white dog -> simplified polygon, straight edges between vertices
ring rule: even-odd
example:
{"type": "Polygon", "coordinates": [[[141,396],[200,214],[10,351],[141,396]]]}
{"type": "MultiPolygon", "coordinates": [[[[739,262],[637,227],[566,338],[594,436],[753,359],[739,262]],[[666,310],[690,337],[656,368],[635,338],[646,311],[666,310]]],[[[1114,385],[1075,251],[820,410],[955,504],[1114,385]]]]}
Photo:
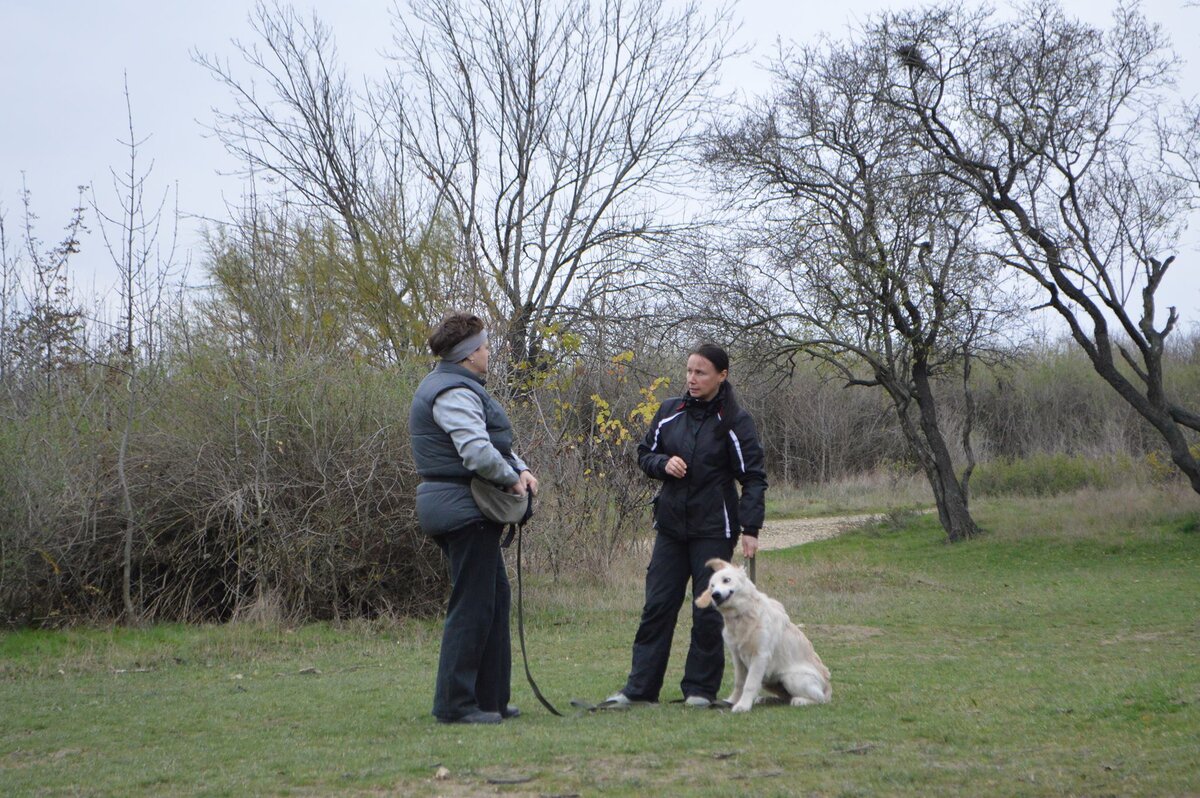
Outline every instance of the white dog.
{"type": "Polygon", "coordinates": [[[832,691],[829,672],[802,631],[790,620],[782,604],[759,591],[741,568],[714,557],[705,564],[714,572],[704,593],[694,603],[702,608],[715,604],[724,619],[723,637],[733,659],[735,678],[734,689],[728,700],[734,712],[748,712],[763,687],[789,700],[793,707],[830,702],[832,691]]]}

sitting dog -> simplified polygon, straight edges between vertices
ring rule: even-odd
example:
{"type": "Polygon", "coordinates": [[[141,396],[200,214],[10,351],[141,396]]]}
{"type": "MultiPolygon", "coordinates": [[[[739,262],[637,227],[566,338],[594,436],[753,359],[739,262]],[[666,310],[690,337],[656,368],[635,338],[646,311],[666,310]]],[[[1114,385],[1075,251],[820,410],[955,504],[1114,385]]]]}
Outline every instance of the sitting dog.
{"type": "Polygon", "coordinates": [[[832,691],[829,672],[802,631],[790,620],[782,604],[759,591],[741,568],[714,557],[705,564],[713,570],[708,587],[694,602],[701,609],[714,604],[724,618],[723,637],[733,659],[735,678],[734,689],[728,700],[734,712],[748,712],[751,708],[763,687],[790,701],[792,707],[830,702],[832,691]]]}

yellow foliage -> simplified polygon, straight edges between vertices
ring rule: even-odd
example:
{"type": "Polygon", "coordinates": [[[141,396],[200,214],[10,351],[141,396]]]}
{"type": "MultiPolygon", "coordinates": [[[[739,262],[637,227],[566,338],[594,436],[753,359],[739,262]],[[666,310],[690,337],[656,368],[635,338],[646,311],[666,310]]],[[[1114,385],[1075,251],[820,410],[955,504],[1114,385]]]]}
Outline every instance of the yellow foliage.
{"type": "Polygon", "coordinates": [[[649,387],[638,389],[644,399],[629,413],[629,421],[636,421],[640,420],[643,425],[650,423],[661,402],[657,395],[659,390],[670,385],[670,377],[660,377],[655,379],[649,387]]]}
{"type": "Polygon", "coordinates": [[[595,422],[599,435],[595,436],[593,442],[597,444],[606,442],[616,445],[620,445],[631,439],[631,434],[628,429],[620,419],[613,417],[610,404],[598,394],[592,394],[591,399],[596,408],[595,422]]]}
{"type": "MultiPolygon", "coordinates": [[[[1144,457],[1151,480],[1158,483],[1166,483],[1178,478],[1180,474],[1178,467],[1172,462],[1169,455],[1164,452],[1152,452],[1144,457]]],[[[1200,443],[1189,445],[1189,451],[1194,458],[1200,460],[1200,443]]]]}

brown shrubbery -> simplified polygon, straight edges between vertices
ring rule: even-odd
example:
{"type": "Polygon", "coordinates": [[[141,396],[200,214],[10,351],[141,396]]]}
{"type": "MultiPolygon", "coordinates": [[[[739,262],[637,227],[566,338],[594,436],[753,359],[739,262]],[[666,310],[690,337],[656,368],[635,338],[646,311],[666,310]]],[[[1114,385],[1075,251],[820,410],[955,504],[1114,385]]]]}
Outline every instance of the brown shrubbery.
{"type": "MultiPolygon", "coordinates": [[[[131,593],[140,620],[223,620],[247,616],[298,620],[437,611],[446,585],[441,554],[418,530],[412,513],[416,476],[408,449],[407,414],[412,392],[429,363],[424,357],[389,369],[311,353],[272,359],[192,347],[186,357],[143,377],[127,466],[134,512],[131,593]]],[[[125,387],[102,368],[78,366],[6,394],[0,415],[0,620],[5,626],[122,618],[121,548],[125,522],[115,469],[125,387]]],[[[603,575],[608,562],[650,535],[649,504],[655,485],[636,469],[636,446],[658,401],[680,391],[681,375],[669,372],[676,360],[617,354],[585,356],[567,347],[533,376],[493,375],[492,386],[512,412],[520,450],[542,480],[542,500],[525,540],[526,567],[561,576],[603,575]]],[[[977,371],[976,450],[982,453],[978,489],[983,493],[1107,486],[1128,478],[1156,456],[1155,439],[1070,349],[1043,351],[1002,370],[977,371]]],[[[804,366],[787,382],[767,385],[737,374],[740,393],[759,423],[772,483],[812,483],[884,468],[904,469],[905,452],[886,408],[875,392],[828,382],[804,366]]],[[[1200,364],[1189,350],[1176,353],[1174,372],[1183,390],[1200,394],[1200,364]]],[[[961,414],[955,386],[946,386],[944,417],[953,428],[961,414]]]]}
{"type": "MultiPolygon", "coordinates": [[[[128,465],[135,518],[132,591],[141,619],[222,620],[269,605],[275,614],[298,619],[371,615],[386,611],[423,612],[439,605],[444,577],[433,548],[413,524],[414,475],[408,451],[406,414],[415,378],[403,374],[322,362],[273,364],[214,361],[195,360],[176,373],[161,376],[142,399],[145,410],[133,435],[128,465]]],[[[117,433],[107,423],[118,411],[121,393],[100,385],[87,394],[83,385],[61,386],[77,403],[33,406],[16,424],[6,418],[0,453],[4,524],[0,604],[6,624],[44,624],[121,615],[119,550],[125,524],[114,469],[117,433]]]]}

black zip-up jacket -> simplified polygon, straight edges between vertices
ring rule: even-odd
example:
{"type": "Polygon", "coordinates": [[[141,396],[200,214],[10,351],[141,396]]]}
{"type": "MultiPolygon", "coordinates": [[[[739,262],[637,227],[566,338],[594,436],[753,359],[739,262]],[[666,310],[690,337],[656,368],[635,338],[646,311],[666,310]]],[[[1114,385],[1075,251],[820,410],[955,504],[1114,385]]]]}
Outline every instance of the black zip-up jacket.
{"type": "Polygon", "coordinates": [[[715,431],[721,419],[722,393],[711,401],[701,401],[688,396],[669,399],[660,406],[643,441],[638,445],[639,465],[648,476],[664,482],[655,502],[655,528],[661,533],[678,538],[703,537],[735,537],[740,533],[756,537],[764,521],[766,481],[763,453],[753,420],[745,410],[739,408],[728,433],[718,438],[715,431]],[[665,472],[666,461],[677,454],[688,464],[684,479],[676,479],[665,472]],[[742,484],[740,499],[735,481],[742,484]]]}

